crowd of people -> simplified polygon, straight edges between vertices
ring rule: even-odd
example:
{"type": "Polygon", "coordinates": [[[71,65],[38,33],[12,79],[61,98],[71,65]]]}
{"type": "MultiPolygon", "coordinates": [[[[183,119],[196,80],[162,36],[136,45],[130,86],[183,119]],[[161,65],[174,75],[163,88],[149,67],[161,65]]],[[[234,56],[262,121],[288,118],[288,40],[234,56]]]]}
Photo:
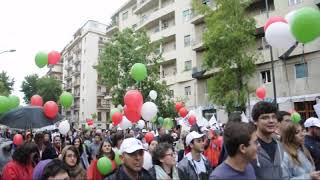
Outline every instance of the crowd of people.
{"type": "Polygon", "coordinates": [[[40,132],[36,133],[28,132],[24,133],[24,143],[15,147],[11,141],[3,140],[13,138],[9,131],[1,132],[2,140],[0,144],[0,159],[1,179],[6,180],[20,179],[51,180],[55,179],[124,180],[162,180],[167,179],[180,180],[251,179],[320,179],[320,120],[314,117],[305,120],[303,124],[291,121],[290,113],[278,110],[272,103],[261,101],[254,105],[252,112],[252,120],[248,123],[241,121],[241,116],[230,117],[227,123],[220,129],[215,126],[211,127],[204,127],[192,126],[190,130],[184,131],[179,124],[169,131],[161,127],[157,128],[154,139],[147,142],[144,137],[151,129],[141,129],[136,128],[124,130],[120,130],[115,127],[111,129],[94,129],[89,130],[73,129],[65,136],[50,132],[40,132]],[[105,166],[98,163],[100,158],[107,158],[111,161],[110,170],[107,174],[102,173],[98,166],[105,166]]]}

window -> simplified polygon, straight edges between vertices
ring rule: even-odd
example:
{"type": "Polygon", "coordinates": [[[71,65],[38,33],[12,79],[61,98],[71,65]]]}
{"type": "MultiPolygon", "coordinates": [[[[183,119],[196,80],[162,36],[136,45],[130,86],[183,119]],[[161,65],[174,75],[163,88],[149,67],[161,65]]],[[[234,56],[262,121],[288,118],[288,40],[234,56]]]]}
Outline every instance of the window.
{"type": "Polygon", "coordinates": [[[162,76],[162,78],[165,78],[165,71],[163,69],[161,74],[162,76]]]}
{"type": "Polygon", "coordinates": [[[160,31],[159,25],[157,25],[154,30],[155,34],[156,33],[160,31]]]}
{"type": "Polygon", "coordinates": [[[183,21],[185,22],[189,21],[192,17],[192,13],[191,9],[186,9],[188,10],[184,10],[183,13],[183,21]]]}
{"type": "Polygon", "coordinates": [[[308,77],[308,65],[306,62],[305,64],[303,63],[299,64],[295,64],[296,78],[301,78],[308,77]]]}
{"type": "Polygon", "coordinates": [[[102,53],[102,49],[98,49],[98,53],[101,54],[102,53]]]}
{"type": "Polygon", "coordinates": [[[133,24],[132,27],[133,30],[135,30],[137,26],[137,24],[133,24]]]}
{"type": "Polygon", "coordinates": [[[302,102],[296,102],[294,103],[294,107],[297,113],[298,112],[301,116],[302,120],[305,120],[309,118],[310,117],[317,117],[317,116],[314,110],[313,105],[317,104],[316,103],[316,101],[306,101],[302,102]]]}
{"type": "Polygon", "coordinates": [[[191,95],[191,86],[187,86],[186,88],[185,86],[185,94],[186,96],[191,95]]]}
{"type": "Polygon", "coordinates": [[[192,61],[190,60],[186,61],[185,62],[185,69],[183,70],[187,71],[191,70],[192,66],[192,61]]]}
{"type": "Polygon", "coordinates": [[[144,23],[147,19],[147,15],[144,15],[142,16],[140,21],[142,21],[139,23],[144,23]]]}
{"type": "Polygon", "coordinates": [[[128,19],[128,11],[127,11],[123,13],[122,16],[122,20],[124,20],[128,19]]]}
{"type": "Polygon", "coordinates": [[[100,121],[101,121],[101,112],[98,112],[97,120],[100,121]]]}
{"type": "Polygon", "coordinates": [[[187,47],[191,45],[191,39],[190,35],[186,35],[185,37],[184,35],[184,46],[187,47]]]}
{"type": "Polygon", "coordinates": [[[168,21],[164,21],[163,20],[161,29],[163,30],[168,28],[168,21]]]}
{"type": "Polygon", "coordinates": [[[289,6],[290,6],[302,3],[302,0],[288,0],[288,2],[289,6]]]}
{"type": "Polygon", "coordinates": [[[261,81],[263,84],[268,83],[272,82],[271,81],[271,75],[270,70],[268,70],[260,72],[261,77],[261,81]]]}
{"type": "Polygon", "coordinates": [[[98,86],[97,88],[97,92],[100,93],[101,91],[101,86],[98,86]]]}
{"type": "Polygon", "coordinates": [[[174,90],[169,90],[169,94],[170,98],[174,98],[174,90]]]}

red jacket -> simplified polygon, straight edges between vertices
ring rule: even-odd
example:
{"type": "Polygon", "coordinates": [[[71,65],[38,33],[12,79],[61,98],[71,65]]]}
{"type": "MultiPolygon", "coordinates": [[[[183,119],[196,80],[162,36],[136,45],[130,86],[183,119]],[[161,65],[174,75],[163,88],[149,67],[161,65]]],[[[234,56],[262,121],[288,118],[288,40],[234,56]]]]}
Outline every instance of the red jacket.
{"type": "Polygon", "coordinates": [[[6,164],[3,169],[2,174],[2,179],[5,180],[32,180],[33,170],[32,164],[24,165],[14,160],[12,160],[6,164]]]}

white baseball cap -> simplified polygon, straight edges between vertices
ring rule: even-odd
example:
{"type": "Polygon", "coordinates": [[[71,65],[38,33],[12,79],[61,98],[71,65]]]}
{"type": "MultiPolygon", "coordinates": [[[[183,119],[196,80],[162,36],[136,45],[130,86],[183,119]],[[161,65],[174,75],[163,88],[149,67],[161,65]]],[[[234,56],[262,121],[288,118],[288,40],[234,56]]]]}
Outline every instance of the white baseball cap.
{"type": "Polygon", "coordinates": [[[199,134],[198,132],[194,131],[193,131],[187,135],[186,138],[186,145],[189,146],[192,140],[200,138],[204,136],[204,134],[199,134]]]}
{"type": "Polygon", "coordinates": [[[127,153],[132,153],[138,150],[144,149],[144,148],[141,141],[135,138],[126,138],[128,139],[124,139],[120,147],[120,151],[119,149],[120,154],[127,153]]]}
{"type": "Polygon", "coordinates": [[[148,131],[146,129],[142,129],[142,133],[147,133],[148,131]]]}
{"type": "Polygon", "coordinates": [[[311,117],[309,118],[305,121],[304,126],[307,128],[314,126],[319,127],[320,129],[320,120],[319,119],[314,117],[311,117]]]}

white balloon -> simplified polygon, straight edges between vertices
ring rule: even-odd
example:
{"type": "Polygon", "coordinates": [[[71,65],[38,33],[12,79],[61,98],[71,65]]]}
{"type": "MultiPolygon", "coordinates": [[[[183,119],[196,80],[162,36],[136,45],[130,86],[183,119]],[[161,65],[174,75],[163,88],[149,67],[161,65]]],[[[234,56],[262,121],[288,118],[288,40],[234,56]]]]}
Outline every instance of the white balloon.
{"type": "Polygon", "coordinates": [[[70,129],[70,125],[68,121],[66,120],[64,121],[63,121],[59,124],[58,128],[60,133],[64,135],[68,135],[67,134],[70,129]]]}
{"type": "Polygon", "coordinates": [[[128,129],[128,128],[132,127],[132,123],[124,116],[123,116],[122,120],[119,125],[119,127],[123,130],[128,129]]]}
{"type": "Polygon", "coordinates": [[[272,47],[277,48],[282,48],[287,49],[294,45],[296,41],[290,30],[290,28],[288,24],[287,23],[279,22],[275,22],[270,25],[266,31],[265,36],[266,40],[272,47]]]}
{"type": "Polygon", "coordinates": [[[285,16],[285,20],[289,23],[287,24],[291,25],[294,15],[296,12],[296,10],[294,10],[290,12],[285,16]]]}
{"type": "Polygon", "coordinates": [[[143,129],[145,125],[145,122],[143,120],[139,120],[137,123],[137,127],[140,129],[143,129]]]}
{"type": "Polygon", "coordinates": [[[157,115],[158,109],[156,105],[157,104],[155,104],[152,102],[146,102],[142,105],[141,112],[141,116],[142,116],[144,120],[149,121],[157,115]]]}
{"type": "Polygon", "coordinates": [[[153,100],[155,100],[157,97],[157,92],[155,90],[151,90],[149,93],[149,97],[153,100]]]}
{"type": "Polygon", "coordinates": [[[153,167],[152,158],[152,157],[148,151],[144,151],[144,157],[143,168],[147,170],[148,170],[153,167]]]}

